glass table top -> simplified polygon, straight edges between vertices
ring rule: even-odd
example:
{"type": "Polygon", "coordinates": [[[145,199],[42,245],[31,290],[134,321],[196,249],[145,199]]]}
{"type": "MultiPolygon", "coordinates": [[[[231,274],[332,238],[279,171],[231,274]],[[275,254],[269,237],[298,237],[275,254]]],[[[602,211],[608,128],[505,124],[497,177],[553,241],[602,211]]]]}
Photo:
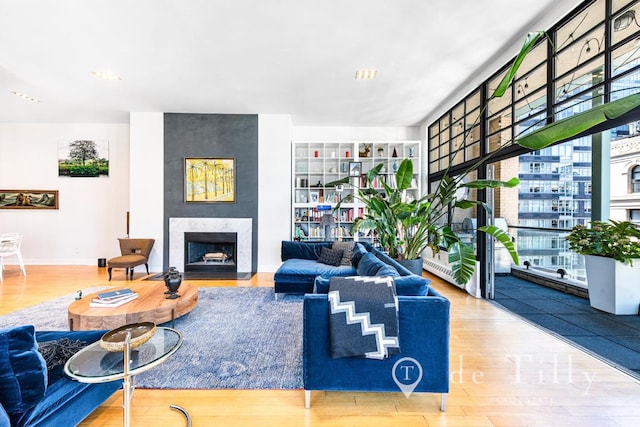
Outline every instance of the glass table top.
{"type": "MultiPolygon", "coordinates": [[[[116,380],[124,378],[124,351],[112,352],[102,349],[98,341],[84,348],[69,359],[65,365],[65,373],[78,381],[88,383],[96,383],[116,380]]],[[[183,341],[182,334],[175,329],[163,327],[157,327],[156,332],[151,339],[139,347],[131,350],[129,375],[135,375],[157,366],[178,350],[183,341]]]]}

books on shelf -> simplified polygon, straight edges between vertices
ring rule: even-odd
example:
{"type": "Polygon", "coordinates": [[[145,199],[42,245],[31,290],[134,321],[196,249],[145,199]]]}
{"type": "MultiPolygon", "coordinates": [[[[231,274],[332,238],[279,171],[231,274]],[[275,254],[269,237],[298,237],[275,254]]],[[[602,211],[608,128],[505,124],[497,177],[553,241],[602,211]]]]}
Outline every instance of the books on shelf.
{"type": "Polygon", "coordinates": [[[89,305],[92,308],[111,308],[120,306],[138,298],[138,293],[133,292],[129,289],[127,289],[128,292],[122,292],[123,290],[119,291],[120,294],[113,294],[118,291],[108,292],[104,294],[99,294],[97,298],[92,299],[89,305]]]}

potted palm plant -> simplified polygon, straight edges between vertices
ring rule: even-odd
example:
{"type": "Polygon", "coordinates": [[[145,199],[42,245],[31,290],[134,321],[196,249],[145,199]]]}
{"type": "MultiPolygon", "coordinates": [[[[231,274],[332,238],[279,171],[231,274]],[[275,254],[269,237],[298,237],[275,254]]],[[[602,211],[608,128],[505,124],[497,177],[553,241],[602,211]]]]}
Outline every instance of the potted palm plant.
{"type": "Polygon", "coordinates": [[[634,270],[633,261],[640,259],[640,229],[634,224],[628,221],[611,221],[592,221],[589,228],[583,225],[576,225],[566,239],[569,243],[569,248],[585,256],[585,263],[588,287],[589,300],[592,307],[608,313],[634,315],[639,314],[640,298],[640,287],[637,283],[637,271],[634,270]]]}
{"type": "MultiPolygon", "coordinates": [[[[383,191],[358,188],[355,194],[346,197],[335,208],[356,198],[366,206],[365,213],[353,223],[355,230],[373,230],[378,237],[380,245],[393,257],[400,260],[418,260],[417,265],[421,265],[420,256],[428,246],[436,253],[441,249],[446,250],[456,284],[465,285],[475,272],[476,258],[473,245],[462,240],[447,221],[449,213],[456,209],[469,209],[478,206],[486,210],[490,208],[483,202],[466,197],[467,189],[481,190],[490,188],[518,186],[519,181],[516,177],[507,181],[487,180],[470,180],[471,174],[484,165],[499,151],[516,144],[531,150],[539,150],[550,145],[606,129],[609,121],[628,117],[640,107],[640,94],[635,94],[585,111],[542,127],[514,141],[504,143],[500,149],[480,159],[463,171],[453,176],[449,173],[454,159],[465,147],[464,143],[454,150],[448,168],[435,190],[415,200],[407,199],[406,194],[413,177],[413,163],[407,158],[400,164],[395,176],[395,186],[391,187],[383,182],[383,191]]],[[[507,91],[525,57],[541,39],[547,37],[546,32],[533,32],[528,34],[520,51],[496,88],[483,106],[484,111],[492,99],[502,97],[507,91]]],[[[515,246],[506,232],[494,225],[477,228],[481,232],[487,233],[502,243],[515,263],[519,263],[515,246]]],[[[370,183],[380,172],[383,165],[379,164],[365,174],[370,183]]],[[[345,178],[326,185],[349,184],[349,177],[345,178]]],[[[474,123],[464,135],[465,141],[478,123],[474,123]]],[[[478,114],[478,122],[483,114],[478,114]]]]}

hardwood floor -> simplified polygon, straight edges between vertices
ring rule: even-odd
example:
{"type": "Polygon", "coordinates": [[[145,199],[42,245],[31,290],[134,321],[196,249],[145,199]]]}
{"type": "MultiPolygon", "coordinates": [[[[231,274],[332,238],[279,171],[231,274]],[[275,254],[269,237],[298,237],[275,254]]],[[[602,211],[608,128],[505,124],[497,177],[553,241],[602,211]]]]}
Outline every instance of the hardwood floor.
{"type": "MultiPolygon", "coordinates": [[[[415,394],[406,399],[402,393],[312,392],[312,408],[304,409],[304,392],[300,390],[136,390],[133,397],[132,424],[158,427],[185,425],[181,414],[168,408],[170,404],[181,405],[191,413],[194,426],[349,426],[357,427],[418,426],[640,426],[640,383],[571,346],[485,301],[473,298],[436,278],[432,285],[451,300],[451,389],[446,413],[439,412],[439,395],[415,394]]],[[[86,266],[27,266],[27,277],[21,276],[16,266],[7,266],[0,287],[0,314],[4,314],[82,289],[100,285],[120,287],[128,283],[117,270],[111,283],[107,281],[106,269],[86,266]]],[[[82,426],[122,426],[122,392],[118,392],[83,422],[82,426]]],[[[197,281],[198,286],[273,286],[273,273],[259,273],[249,281],[197,281]]],[[[139,280],[143,273],[136,273],[134,280],[139,280]]]]}

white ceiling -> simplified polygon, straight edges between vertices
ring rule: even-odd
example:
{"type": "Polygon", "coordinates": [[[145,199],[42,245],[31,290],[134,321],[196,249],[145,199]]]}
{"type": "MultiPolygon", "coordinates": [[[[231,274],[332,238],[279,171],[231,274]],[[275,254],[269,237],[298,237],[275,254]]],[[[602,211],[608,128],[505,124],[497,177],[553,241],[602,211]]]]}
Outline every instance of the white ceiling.
{"type": "Polygon", "coordinates": [[[0,122],[129,122],[129,112],[241,113],[290,114],[294,125],[335,126],[412,126],[442,107],[452,92],[464,92],[488,76],[487,62],[494,59],[505,61],[514,55],[528,31],[546,29],[577,4],[578,0],[147,0],[0,0],[0,122]],[[101,81],[92,76],[90,71],[107,69],[119,73],[123,81],[101,81]],[[378,79],[372,81],[354,80],[356,68],[378,68],[378,79]],[[40,100],[34,104],[11,94],[17,90],[40,100]]]}

